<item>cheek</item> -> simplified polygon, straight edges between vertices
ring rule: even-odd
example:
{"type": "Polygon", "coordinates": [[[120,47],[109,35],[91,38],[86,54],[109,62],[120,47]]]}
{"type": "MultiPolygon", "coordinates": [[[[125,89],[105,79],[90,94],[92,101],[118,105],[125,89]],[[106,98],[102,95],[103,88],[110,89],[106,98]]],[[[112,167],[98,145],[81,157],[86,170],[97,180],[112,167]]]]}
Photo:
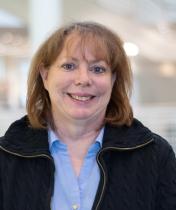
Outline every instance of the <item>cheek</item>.
{"type": "Polygon", "coordinates": [[[50,91],[52,95],[57,96],[63,96],[64,94],[64,93],[68,92],[68,89],[70,85],[70,84],[71,83],[66,80],[62,79],[58,78],[60,79],[54,79],[50,82],[49,87],[49,91],[50,91]]]}
{"type": "Polygon", "coordinates": [[[110,78],[105,80],[99,81],[97,82],[97,86],[100,94],[107,95],[107,96],[110,95],[112,90],[113,84],[112,80],[110,78]]]}

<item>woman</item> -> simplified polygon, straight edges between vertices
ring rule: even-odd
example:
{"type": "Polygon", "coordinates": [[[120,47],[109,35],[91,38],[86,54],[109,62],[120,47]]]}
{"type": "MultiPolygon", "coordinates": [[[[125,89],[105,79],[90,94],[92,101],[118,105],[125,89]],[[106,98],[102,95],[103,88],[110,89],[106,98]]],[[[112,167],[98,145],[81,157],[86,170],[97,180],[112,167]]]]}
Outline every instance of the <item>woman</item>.
{"type": "Polygon", "coordinates": [[[176,210],[176,160],[171,146],[161,137],[153,133],[134,118],[128,97],[131,90],[131,70],[123,48],[122,42],[118,36],[104,26],[94,23],[84,22],[71,24],[60,29],[47,39],[37,52],[31,65],[28,83],[27,110],[28,115],[12,124],[0,141],[0,210],[7,210],[63,210],[75,209],[84,210],[162,210],[176,210]]]}

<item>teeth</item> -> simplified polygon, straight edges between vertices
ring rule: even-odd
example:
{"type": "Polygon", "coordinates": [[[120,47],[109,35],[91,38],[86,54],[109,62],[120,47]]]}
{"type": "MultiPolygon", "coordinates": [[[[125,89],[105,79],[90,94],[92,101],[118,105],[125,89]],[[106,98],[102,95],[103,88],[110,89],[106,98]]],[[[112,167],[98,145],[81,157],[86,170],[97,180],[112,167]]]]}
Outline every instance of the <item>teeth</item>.
{"type": "Polygon", "coordinates": [[[87,96],[83,96],[71,95],[71,97],[77,100],[84,101],[90,100],[91,98],[91,96],[85,97],[87,96]]]}

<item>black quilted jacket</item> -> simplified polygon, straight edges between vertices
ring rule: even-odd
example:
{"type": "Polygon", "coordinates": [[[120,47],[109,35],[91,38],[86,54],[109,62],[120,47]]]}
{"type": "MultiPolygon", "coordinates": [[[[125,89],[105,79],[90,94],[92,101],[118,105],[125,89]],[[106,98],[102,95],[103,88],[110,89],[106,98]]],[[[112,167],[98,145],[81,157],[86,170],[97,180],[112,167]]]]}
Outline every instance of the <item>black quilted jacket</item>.
{"type": "MultiPolygon", "coordinates": [[[[135,119],[131,127],[121,126],[123,127],[113,127],[106,124],[102,149],[97,156],[97,161],[101,171],[101,177],[99,186],[93,206],[92,210],[176,210],[176,161],[174,153],[170,145],[163,139],[150,131],[135,119]]],[[[54,180],[54,163],[49,151],[48,146],[47,131],[43,130],[31,129],[28,125],[26,116],[20,120],[12,124],[4,136],[0,138],[0,210],[50,210],[50,202],[53,190],[54,180]]]]}

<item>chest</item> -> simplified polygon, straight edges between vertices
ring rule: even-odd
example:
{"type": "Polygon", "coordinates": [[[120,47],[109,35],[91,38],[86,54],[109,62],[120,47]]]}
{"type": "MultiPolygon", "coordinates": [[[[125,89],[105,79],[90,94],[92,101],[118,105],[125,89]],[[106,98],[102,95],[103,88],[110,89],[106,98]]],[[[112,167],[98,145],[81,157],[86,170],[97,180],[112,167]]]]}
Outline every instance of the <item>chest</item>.
{"type": "Polygon", "coordinates": [[[37,209],[40,210],[50,210],[50,201],[53,188],[54,176],[53,178],[54,170],[54,166],[53,162],[49,158],[43,157],[25,158],[19,157],[12,155],[7,154],[2,162],[4,163],[1,166],[3,172],[4,170],[4,175],[1,174],[3,199],[2,202],[5,210],[20,210],[18,209],[29,210],[37,209]],[[10,202],[8,201],[10,197],[10,202]]]}
{"type": "Polygon", "coordinates": [[[102,185],[102,189],[99,202],[99,206],[101,210],[108,209],[116,210],[117,209],[124,210],[128,209],[135,210],[141,210],[139,209],[148,210],[155,210],[157,192],[158,172],[157,156],[148,154],[141,150],[142,151],[116,152],[112,152],[104,154],[103,158],[99,160],[102,170],[102,185]]]}

